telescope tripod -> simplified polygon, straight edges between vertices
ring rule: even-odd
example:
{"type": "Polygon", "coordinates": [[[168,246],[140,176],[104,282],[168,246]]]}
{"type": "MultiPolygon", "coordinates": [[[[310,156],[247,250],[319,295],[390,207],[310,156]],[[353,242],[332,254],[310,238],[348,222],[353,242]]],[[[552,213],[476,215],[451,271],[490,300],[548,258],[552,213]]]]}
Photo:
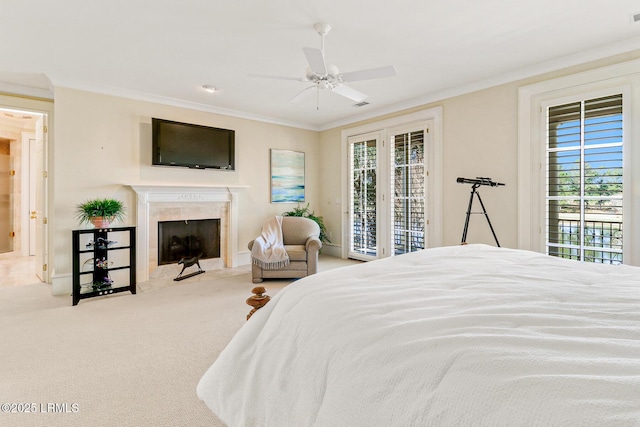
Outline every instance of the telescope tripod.
{"type": "Polygon", "coordinates": [[[474,212],[478,214],[481,213],[485,216],[494,238],[496,243],[499,248],[500,246],[498,240],[486,210],[479,193],[477,192],[477,188],[483,184],[478,183],[472,184],[472,187],[468,207],[466,214],[466,218],[462,238],[461,244],[466,244],[466,240],[469,223],[470,216],[472,213],[472,206],[475,194],[478,199],[482,208],[482,212],[474,212]]]}

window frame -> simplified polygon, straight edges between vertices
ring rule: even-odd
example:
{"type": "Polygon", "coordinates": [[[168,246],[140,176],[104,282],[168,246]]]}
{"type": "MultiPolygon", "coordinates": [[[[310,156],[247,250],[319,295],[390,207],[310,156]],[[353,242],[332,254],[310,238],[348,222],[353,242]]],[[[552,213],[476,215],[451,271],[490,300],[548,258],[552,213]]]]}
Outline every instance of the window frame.
{"type": "Polygon", "coordinates": [[[621,93],[623,97],[623,180],[625,184],[623,192],[623,216],[624,220],[623,237],[625,244],[623,251],[623,263],[640,266],[640,240],[640,220],[633,212],[640,212],[640,200],[631,196],[640,190],[634,183],[640,182],[640,159],[633,148],[634,134],[639,136],[640,119],[633,116],[633,109],[640,112],[640,60],[637,60],[550,80],[519,88],[518,157],[518,248],[546,253],[546,236],[545,232],[546,214],[546,172],[547,110],[549,106],[569,103],[584,99],[591,99],[621,93]]]}
{"type": "MultiPolygon", "coordinates": [[[[580,261],[587,262],[584,258],[586,251],[598,250],[596,248],[586,245],[584,240],[585,232],[586,215],[583,204],[587,200],[593,200],[592,196],[586,196],[584,192],[587,184],[583,181],[587,162],[584,157],[591,154],[592,150],[600,149],[601,144],[585,144],[585,128],[587,121],[584,116],[586,103],[599,99],[621,96],[622,114],[621,118],[622,128],[622,143],[605,143],[603,147],[620,147],[622,153],[623,183],[623,193],[622,197],[623,209],[623,243],[625,229],[624,224],[629,220],[624,216],[625,202],[630,195],[626,191],[625,174],[625,147],[629,144],[624,138],[626,129],[625,120],[628,119],[625,109],[625,96],[620,92],[614,91],[604,97],[579,96],[568,102],[557,103],[553,100],[548,100],[542,103],[545,125],[545,160],[541,169],[545,179],[543,191],[545,200],[544,219],[544,230],[542,234],[545,253],[549,253],[551,247],[562,248],[569,248],[561,244],[549,242],[549,220],[548,215],[549,205],[551,201],[569,200],[562,196],[551,196],[547,194],[548,188],[549,171],[548,157],[549,153],[568,153],[577,151],[580,158],[580,194],[571,198],[578,198],[580,205],[580,235],[579,244],[573,249],[578,249],[580,261]],[[549,110],[554,107],[565,106],[571,104],[580,104],[580,139],[579,144],[566,147],[557,146],[552,148],[548,146],[550,137],[549,120],[549,110]]],[[[620,253],[614,248],[603,247],[601,251],[611,253],[620,253]]],[[[624,260],[624,242],[623,244],[622,255],[624,260]]],[[[619,199],[612,196],[611,200],[619,199]]]]}

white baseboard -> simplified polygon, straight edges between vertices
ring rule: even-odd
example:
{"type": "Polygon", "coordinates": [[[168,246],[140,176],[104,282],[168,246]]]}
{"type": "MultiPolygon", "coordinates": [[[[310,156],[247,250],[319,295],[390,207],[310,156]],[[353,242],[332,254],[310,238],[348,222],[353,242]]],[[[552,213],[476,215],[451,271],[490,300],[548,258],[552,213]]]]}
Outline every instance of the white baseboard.
{"type": "Polygon", "coordinates": [[[251,264],[251,255],[250,251],[247,251],[243,252],[238,252],[237,257],[237,264],[238,268],[240,266],[247,265],[251,264]]]}
{"type": "Polygon", "coordinates": [[[54,296],[67,295],[71,296],[72,292],[72,277],[70,273],[65,275],[56,275],[51,279],[52,289],[52,295],[54,296]]]}
{"type": "Polygon", "coordinates": [[[335,257],[342,258],[342,248],[339,246],[332,245],[328,245],[324,244],[320,252],[324,254],[335,257]]]}

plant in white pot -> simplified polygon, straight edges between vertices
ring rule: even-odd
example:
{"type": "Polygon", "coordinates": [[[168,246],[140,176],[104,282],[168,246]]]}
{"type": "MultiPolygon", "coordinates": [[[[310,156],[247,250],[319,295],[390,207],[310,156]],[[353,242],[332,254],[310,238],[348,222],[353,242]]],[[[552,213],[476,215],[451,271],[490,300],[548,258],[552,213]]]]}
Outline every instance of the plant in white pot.
{"type": "Polygon", "coordinates": [[[102,228],[109,227],[110,223],[116,220],[123,220],[125,211],[123,203],[118,200],[110,198],[105,198],[103,199],[96,199],[88,200],[76,206],[76,217],[81,223],[91,223],[97,228],[102,228]]]}

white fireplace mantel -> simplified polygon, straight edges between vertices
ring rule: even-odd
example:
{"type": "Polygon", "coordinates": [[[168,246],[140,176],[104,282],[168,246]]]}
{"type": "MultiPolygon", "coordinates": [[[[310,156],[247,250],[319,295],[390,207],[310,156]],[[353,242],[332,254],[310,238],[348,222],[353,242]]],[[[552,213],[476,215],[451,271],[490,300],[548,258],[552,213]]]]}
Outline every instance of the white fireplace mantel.
{"type": "Polygon", "coordinates": [[[130,185],[137,195],[137,282],[145,282],[149,280],[149,237],[150,209],[152,203],[209,203],[213,202],[226,203],[228,208],[228,238],[226,244],[227,261],[225,267],[237,267],[238,253],[238,195],[240,190],[249,188],[245,186],[188,186],[166,185],[130,185]]]}

